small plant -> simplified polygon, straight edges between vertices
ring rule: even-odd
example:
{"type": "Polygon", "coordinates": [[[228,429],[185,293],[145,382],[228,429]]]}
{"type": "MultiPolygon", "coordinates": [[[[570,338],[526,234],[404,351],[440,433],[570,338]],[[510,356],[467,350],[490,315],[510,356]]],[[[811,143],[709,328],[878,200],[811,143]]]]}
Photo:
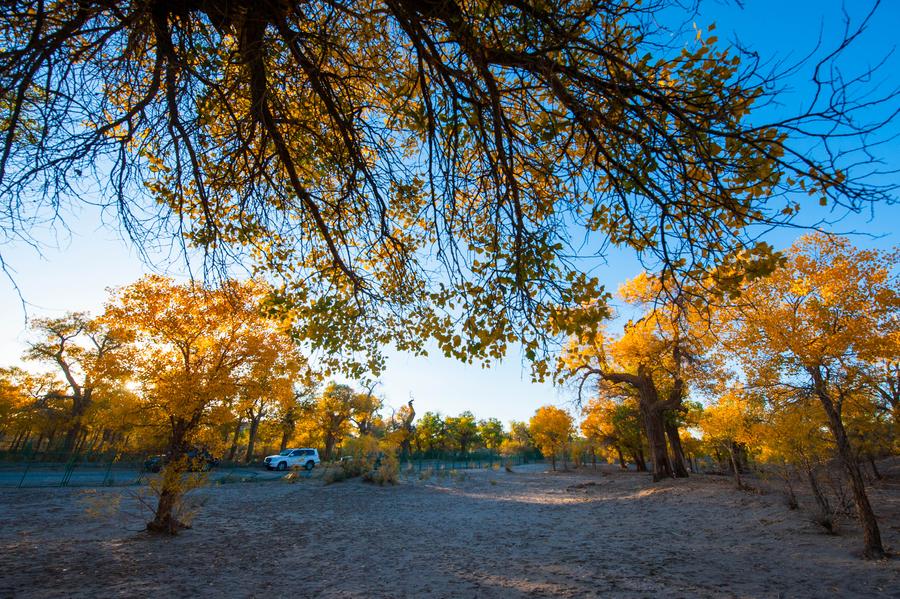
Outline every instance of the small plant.
{"type": "Polygon", "coordinates": [[[325,485],[343,481],[353,477],[341,464],[341,467],[329,468],[324,472],[322,479],[325,485]]]}
{"type": "Polygon", "coordinates": [[[153,514],[153,520],[146,525],[149,532],[174,535],[181,529],[191,529],[191,522],[204,502],[189,497],[190,492],[207,485],[209,477],[207,472],[200,473],[188,472],[188,459],[184,456],[182,459],[164,466],[161,477],[151,480],[148,486],[151,492],[157,499],[155,507],[141,498],[142,503],[150,509],[153,514]]]}
{"type": "Polygon", "coordinates": [[[429,480],[434,474],[434,469],[430,467],[419,472],[419,480],[429,480]]]}
{"type": "Polygon", "coordinates": [[[400,468],[399,461],[397,456],[398,450],[396,446],[385,443],[382,447],[382,453],[376,468],[364,476],[364,480],[381,485],[388,484],[396,484],[398,480],[400,468]]]}
{"type": "Polygon", "coordinates": [[[835,517],[833,513],[821,510],[817,510],[811,518],[812,522],[820,526],[825,530],[827,534],[833,535],[837,534],[835,517]]]}

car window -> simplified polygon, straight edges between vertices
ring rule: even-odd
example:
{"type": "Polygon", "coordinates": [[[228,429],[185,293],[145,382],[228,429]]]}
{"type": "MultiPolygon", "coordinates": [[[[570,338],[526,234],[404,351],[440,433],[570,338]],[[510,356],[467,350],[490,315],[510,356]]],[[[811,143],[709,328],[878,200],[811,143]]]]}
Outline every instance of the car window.
{"type": "Polygon", "coordinates": [[[295,456],[300,456],[304,454],[303,450],[296,450],[290,455],[295,456]]]}
{"type": "Polygon", "coordinates": [[[305,455],[311,456],[314,455],[314,450],[309,449],[304,451],[305,455]]]}

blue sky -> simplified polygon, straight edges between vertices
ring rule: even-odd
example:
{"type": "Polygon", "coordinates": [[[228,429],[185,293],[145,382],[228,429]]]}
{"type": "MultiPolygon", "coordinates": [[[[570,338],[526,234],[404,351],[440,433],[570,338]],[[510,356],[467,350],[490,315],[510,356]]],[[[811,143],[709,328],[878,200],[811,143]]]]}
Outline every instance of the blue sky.
{"type": "MultiPolygon", "coordinates": [[[[15,281],[28,304],[28,316],[60,315],[71,310],[101,311],[107,288],[127,284],[153,269],[142,263],[135,251],[112,228],[103,225],[100,215],[93,207],[83,207],[65,216],[71,231],[46,232],[42,256],[25,244],[3,245],[0,250],[14,272],[15,281]]],[[[490,371],[446,359],[435,353],[425,359],[392,352],[380,388],[390,406],[399,406],[414,396],[418,413],[430,410],[452,415],[468,409],[480,417],[497,417],[504,421],[527,419],[538,407],[549,403],[570,406],[571,393],[545,384],[533,384],[517,350],[490,371]]],[[[842,3],[834,0],[808,1],[747,0],[743,9],[733,2],[708,0],[696,22],[703,29],[715,20],[720,41],[739,39],[766,58],[796,60],[810,52],[821,32],[826,44],[842,31],[842,3]]],[[[848,70],[877,62],[893,48],[900,19],[900,0],[887,0],[863,38],[846,56],[848,70]]],[[[855,231],[867,234],[853,238],[858,245],[881,248],[900,244],[900,207],[883,205],[871,213],[852,215],[832,227],[840,231],[855,231]]],[[[26,314],[11,282],[0,278],[0,365],[17,363],[24,347],[26,314]]],[[[628,254],[614,251],[598,274],[609,289],[615,289],[618,284],[640,272],[635,258],[628,254]]],[[[800,105],[809,90],[801,76],[784,97],[785,111],[800,105]]],[[[891,84],[900,81],[900,57],[893,55],[881,73],[891,84]]],[[[787,246],[799,232],[787,230],[773,233],[768,239],[777,247],[787,246]]],[[[871,3],[860,0],[846,2],[852,17],[859,19],[871,3]]],[[[900,152],[896,143],[886,149],[886,159],[896,166],[900,152]]],[[[829,215],[818,208],[800,214],[808,222],[829,215]]],[[[168,274],[184,274],[176,263],[168,274]]]]}

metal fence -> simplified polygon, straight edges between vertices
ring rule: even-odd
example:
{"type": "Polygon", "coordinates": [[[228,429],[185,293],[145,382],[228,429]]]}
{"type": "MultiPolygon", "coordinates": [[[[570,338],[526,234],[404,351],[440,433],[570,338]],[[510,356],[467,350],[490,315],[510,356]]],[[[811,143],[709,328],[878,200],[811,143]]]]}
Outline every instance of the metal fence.
{"type": "MultiPolygon", "coordinates": [[[[145,461],[148,456],[131,454],[125,455],[112,452],[77,454],[42,452],[0,452],[0,487],[11,488],[128,486],[145,484],[159,474],[146,471],[145,461]]],[[[522,455],[505,457],[494,454],[431,454],[400,456],[400,476],[418,475],[427,471],[439,473],[459,470],[498,469],[506,465],[515,466],[540,461],[529,455],[522,455]]],[[[302,469],[286,473],[266,470],[262,464],[220,464],[205,474],[211,484],[249,483],[281,480],[288,476],[301,480],[321,480],[327,477],[330,470],[341,468],[339,462],[327,464],[323,463],[310,471],[302,469]]]]}

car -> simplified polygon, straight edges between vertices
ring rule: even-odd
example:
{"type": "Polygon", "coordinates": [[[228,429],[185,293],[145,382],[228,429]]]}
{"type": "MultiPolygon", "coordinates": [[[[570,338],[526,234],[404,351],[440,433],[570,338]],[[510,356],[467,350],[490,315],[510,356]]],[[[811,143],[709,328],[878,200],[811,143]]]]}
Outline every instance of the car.
{"type": "MultiPolygon", "coordinates": [[[[206,449],[189,449],[185,454],[188,460],[188,471],[197,472],[208,471],[219,464],[219,459],[211,455],[206,449]]],[[[160,472],[168,461],[168,456],[163,454],[148,457],[144,463],[144,471],[156,473],[160,472]]]]}
{"type": "Polygon", "coordinates": [[[275,455],[267,456],[264,460],[266,468],[270,470],[284,470],[303,467],[307,470],[311,470],[321,461],[317,450],[312,448],[296,448],[294,449],[286,449],[275,455]]]}

